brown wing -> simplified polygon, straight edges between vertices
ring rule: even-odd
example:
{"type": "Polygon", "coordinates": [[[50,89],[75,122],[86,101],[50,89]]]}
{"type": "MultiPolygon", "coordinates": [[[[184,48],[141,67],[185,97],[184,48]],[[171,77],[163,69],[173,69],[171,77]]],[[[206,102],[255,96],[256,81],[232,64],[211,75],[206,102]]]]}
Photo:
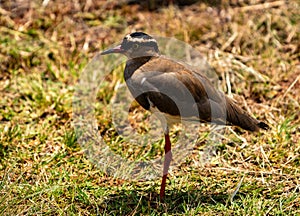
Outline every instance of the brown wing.
{"type": "Polygon", "coordinates": [[[248,130],[255,131],[259,129],[259,122],[237,106],[227,97],[221,92],[214,88],[211,82],[199,71],[193,71],[185,65],[163,57],[154,57],[144,64],[134,72],[130,78],[126,80],[129,89],[138,102],[147,110],[152,106],[158,108],[161,112],[185,118],[195,117],[201,121],[208,122],[213,122],[219,124],[231,124],[236,125],[248,130]]]}
{"type": "Polygon", "coordinates": [[[215,89],[206,77],[192,72],[183,65],[166,58],[152,58],[151,60],[135,71],[130,78],[126,80],[128,86],[131,92],[136,99],[145,109],[149,109],[151,104],[156,107],[162,112],[183,117],[196,117],[202,121],[211,121],[211,103],[218,110],[218,114],[225,114],[225,105],[220,106],[224,101],[220,92],[215,89]]]}

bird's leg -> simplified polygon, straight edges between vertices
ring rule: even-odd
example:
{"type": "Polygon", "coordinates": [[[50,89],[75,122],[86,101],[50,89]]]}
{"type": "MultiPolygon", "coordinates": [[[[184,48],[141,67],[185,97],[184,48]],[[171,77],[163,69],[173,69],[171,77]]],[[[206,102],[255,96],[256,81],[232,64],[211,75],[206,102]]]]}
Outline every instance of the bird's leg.
{"type": "Polygon", "coordinates": [[[162,200],[164,198],[165,194],[166,178],[167,180],[168,171],[170,164],[170,163],[172,159],[171,144],[170,139],[168,131],[166,134],[165,132],[165,157],[164,161],[163,174],[161,186],[160,193],[160,199],[162,200]]]}

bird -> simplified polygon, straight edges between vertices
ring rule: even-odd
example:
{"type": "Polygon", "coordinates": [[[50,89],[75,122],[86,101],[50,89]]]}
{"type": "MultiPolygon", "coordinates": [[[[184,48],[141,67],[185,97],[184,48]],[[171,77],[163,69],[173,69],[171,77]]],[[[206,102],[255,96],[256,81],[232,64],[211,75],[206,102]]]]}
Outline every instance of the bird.
{"type": "Polygon", "coordinates": [[[125,55],[127,59],[124,71],[124,78],[127,86],[130,92],[135,99],[143,108],[152,112],[158,112],[160,115],[160,120],[162,124],[165,139],[163,172],[160,190],[160,199],[163,200],[165,196],[166,181],[170,164],[172,160],[172,156],[171,143],[169,133],[169,128],[175,123],[183,121],[196,121],[216,124],[221,125],[237,126],[241,128],[252,132],[256,132],[262,129],[266,130],[270,127],[265,123],[256,119],[240,107],[230,98],[221,91],[215,88],[211,82],[205,75],[205,68],[200,68],[190,67],[189,65],[170,58],[161,54],[156,40],[151,36],[143,32],[133,32],[125,36],[120,44],[112,48],[106,50],[100,53],[102,55],[117,53],[125,55]]]}

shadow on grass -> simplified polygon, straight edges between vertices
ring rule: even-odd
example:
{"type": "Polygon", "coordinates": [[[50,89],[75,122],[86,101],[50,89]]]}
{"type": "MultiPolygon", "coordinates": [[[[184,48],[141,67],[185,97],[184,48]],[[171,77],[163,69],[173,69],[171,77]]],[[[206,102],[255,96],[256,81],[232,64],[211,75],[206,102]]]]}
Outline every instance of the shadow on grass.
{"type": "Polygon", "coordinates": [[[198,190],[185,191],[173,190],[166,191],[167,195],[164,201],[160,201],[158,191],[154,191],[154,189],[142,190],[129,190],[123,189],[118,191],[114,194],[108,196],[106,200],[104,201],[105,209],[104,213],[109,214],[120,214],[124,215],[143,214],[160,214],[165,212],[171,214],[178,214],[187,213],[190,211],[197,212],[201,212],[210,207],[208,206],[226,206],[228,199],[228,194],[206,193],[202,191],[198,190]]]}

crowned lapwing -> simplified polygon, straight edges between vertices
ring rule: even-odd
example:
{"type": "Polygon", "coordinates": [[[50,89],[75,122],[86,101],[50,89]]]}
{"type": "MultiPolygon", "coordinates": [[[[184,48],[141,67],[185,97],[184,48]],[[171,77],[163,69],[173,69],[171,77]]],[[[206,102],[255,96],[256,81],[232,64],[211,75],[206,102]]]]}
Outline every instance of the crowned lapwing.
{"type": "Polygon", "coordinates": [[[136,32],[125,36],[121,44],[115,47],[102,52],[101,55],[113,53],[119,53],[124,54],[128,58],[124,72],[124,77],[127,85],[131,93],[136,100],[144,109],[152,111],[156,110],[160,112],[164,118],[160,118],[162,122],[165,139],[165,155],[162,180],[160,192],[160,198],[163,199],[165,195],[165,188],[168,171],[172,159],[171,144],[169,134],[169,128],[174,122],[179,122],[183,119],[204,122],[210,122],[223,125],[235,125],[249,131],[257,131],[260,129],[267,129],[268,125],[253,118],[245,111],[238,106],[222,92],[216,89],[205,75],[205,71],[200,68],[196,69],[180,62],[171,59],[160,54],[157,42],[154,38],[142,32],[136,32]]]}

